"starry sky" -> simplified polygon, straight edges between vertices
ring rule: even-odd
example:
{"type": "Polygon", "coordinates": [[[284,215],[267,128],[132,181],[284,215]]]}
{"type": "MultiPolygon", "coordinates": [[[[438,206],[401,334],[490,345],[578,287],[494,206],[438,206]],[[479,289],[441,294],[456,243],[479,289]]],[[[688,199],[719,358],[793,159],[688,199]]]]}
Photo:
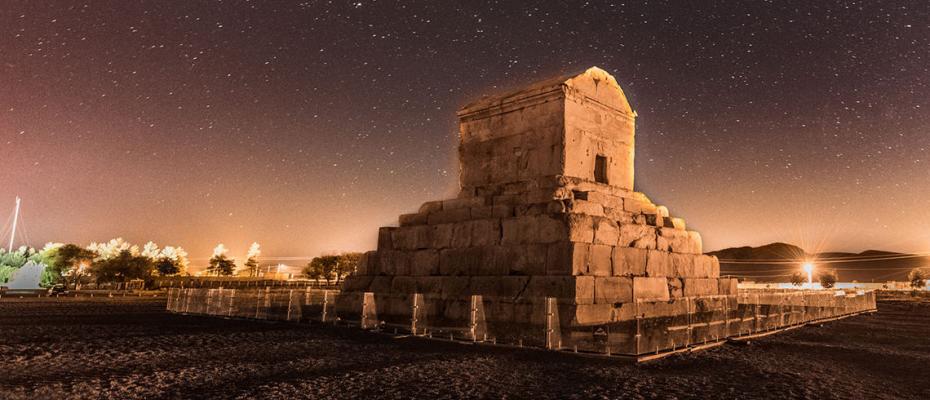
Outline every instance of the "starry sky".
{"type": "Polygon", "coordinates": [[[637,112],[636,187],[702,232],[706,250],[786,240],[812,251],[881,249],[930,252],[930,3],[924,1],[572,1],[395,1],[2,1],[0,21],[0,220],[5,218],[16,194],[24,198],[23,223],[29,244],[40,246],[47,241],[87,243],[121,236],[131,241],[182,245],[200,265],[220,241],[239,259],[253,240],[261,243],[267,257],[308,257],[324,252],[374,249],[377,227],[396,223],[397,214],[416,210],[421,202],[455,195],[458,183],[456,109],[479,96],[595,65],[615,75],[637,112]]]}

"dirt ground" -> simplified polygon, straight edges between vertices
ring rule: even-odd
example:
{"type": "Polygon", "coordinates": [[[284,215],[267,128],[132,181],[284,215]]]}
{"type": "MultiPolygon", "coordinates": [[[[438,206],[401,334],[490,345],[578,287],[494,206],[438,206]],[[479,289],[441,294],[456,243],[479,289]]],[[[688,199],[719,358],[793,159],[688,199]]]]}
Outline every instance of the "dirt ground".
{"type": "Polygon", "coordinates": [[[595,359],[534,350],[516,350],[384,336],[349,329],[175,315],[164,312],[164,299],[116,299],[105,300],[75,299],[2,299],[0,308],[0,398],[409,398],[664,398],[838,398],[930,398],[930,303],[880,303],[878,314],[855,317],[817,327],[807,327],[758,340],[749,345],[728,345],[704,352],[678,356],[638,366],[618,360],[595,359]]]}

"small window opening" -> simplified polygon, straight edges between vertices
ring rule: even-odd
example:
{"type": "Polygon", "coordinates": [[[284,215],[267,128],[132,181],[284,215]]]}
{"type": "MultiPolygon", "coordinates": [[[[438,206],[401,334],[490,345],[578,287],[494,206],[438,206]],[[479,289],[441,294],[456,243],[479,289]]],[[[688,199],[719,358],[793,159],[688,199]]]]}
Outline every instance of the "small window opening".
{"type": "Polygon", "coordinates": [[[607,173],[607,158],[601,155],[597,155],[595,159],[594,173],[594,177],[596,182],[601,183],[608,184],[607,173]]]}

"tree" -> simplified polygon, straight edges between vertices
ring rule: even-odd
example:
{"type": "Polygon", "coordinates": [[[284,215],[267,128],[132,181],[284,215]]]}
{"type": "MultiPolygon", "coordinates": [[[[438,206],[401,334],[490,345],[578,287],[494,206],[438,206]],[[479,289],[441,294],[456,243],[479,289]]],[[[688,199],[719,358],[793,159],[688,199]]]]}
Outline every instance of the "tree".
{"type": "Polygon", "coordinates": [[[829,270],[823,270],[819,275],[819,279],[822,287],[828,289],[834,287],[838,279],[835,271],[829,270]]]}
{"type": "Polygon", "coordinates": [[[101,282],[124,282],[136,279],[147,279],[151,277],[155,267],[153,261],[147,257],[135,254],[129,250],[121,250],[116,256],[108,258],[95,260],[91,266],[91,271],[98,283],[101,282]]]}
{"type": "Polygon", "coordinates": [[[74,244],[66,244],[57,248],[51,263],[49,267],[51,275],[67,285],[72,285],[76,288],[78,284],[87,276],[88,268],[95,259],[98,258],[98,254],[91,250],[80,247],[74,244]]]}
{"type": "Polygon", "coordinates": [[[213,274],[219,276],[231,276],[235,271],[235,264],[234,260],[228,258],[224,255],[219,255],[213,257],[209,260],[208,273],[213,274]]]}
{"type": "Polygon", "coordinates": [[[338,263],[335,269],[336,280],[336,284],[340,283],[342,279],[356,271],[359,265],[362,255],[362,253],[349,252],[351,253],[344,253],[338,257],[338,263]]]}
{"type": "Polygon", "coordinates": [[[795,272],[790,276],[790,281],[793,286],[801,287],[806,281],[805,275],[800,272],[795,272]]]}
{"type": "Polygon", "coordinates": [[[161,250],[154,259],[156,271],[162,276],[177,275],[183,273],[186,269],[188,265],[187,252],[181,247],[167,246],[161,250]]]}
{"type": "Polygon", "coordinates": [[[315,263],[312,261],[306,265],[302,271],[302,273],[307,279],[317,280],[321,279],[323,275],[322,271],[322,267],[319,263],[315,263]]]}
{"type": "Polygon", "coordinates": [[[313,258],[304,270],[304,274],[312,279],[324,279],[328,285],[331,280],[337,277],[337,271],[339,263],[339,256],[333,255],[325,255],[313,258]]]}
{"type": "Polygon", "coordinates": [[[911,287],[915,289],[921,289],[926,286],[927,274],[922,268],[916,268],[909,272],[908,278],[911,287]]]}
{"type": "Polygon", "coordinates": [[[158,258],[154,263],[155,269],[157,273],[161,276],[165,276],[176,275],[180,273],[181,269],[176,261],[168,258],[158,258]]]}
{"type": "Polygon", "coordinates": [[[253,242],[251,246],[247,255],[247,259],[244,265],[249,274],[250,277],[257,277],[259,274],[259,266],[258,257],[260,256],[261,252],[260,246],[257,242],[253,242]]]}
{"type": "Polygon", "coordinates": [[[302,272],[307,278],[317,280],[324,279],[328,285],[331,281],[335,280],[335,284],[339,284],[345,277],[356,271],[360,262],[362,255],[361,253],[345,253],[337,255],[325,255],[313,258],[307,265],[302,272]]]}
{"type": "Polygon", "coordinates": [[[214,254],[209,261],[207,272],[214,275],[221,276],[219,275],[228,276],[233,275],[235,268],[235,261],[227,257],[228,249],[223,244],[219,244],[214,250],[214,254]]]}

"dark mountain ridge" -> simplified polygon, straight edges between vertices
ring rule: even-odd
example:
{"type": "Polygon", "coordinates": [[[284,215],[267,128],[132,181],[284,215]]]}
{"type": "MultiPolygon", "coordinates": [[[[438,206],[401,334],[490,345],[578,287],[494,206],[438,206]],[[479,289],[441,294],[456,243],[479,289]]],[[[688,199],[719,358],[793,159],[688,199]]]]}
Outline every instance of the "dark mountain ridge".
{"type": "Polygon", "coordinates": [[[879,250],[867,250],[859,253],[839,252],[807,253],[801,248],[791,244],[777,242],[757,247],[744,246],[724,249],[708,253],[717,256],[720,260],[722,276],[732,276],[759,282],[789,282],[791,274],[801,269],[801,265],[806,261],[814,263],[816,269],[830,269],[836,271],[840,281],[847,282],[853,281],[864,282],[905,281],[911,269],[930,266],[930,256],[911,254],[879,250]]]}

